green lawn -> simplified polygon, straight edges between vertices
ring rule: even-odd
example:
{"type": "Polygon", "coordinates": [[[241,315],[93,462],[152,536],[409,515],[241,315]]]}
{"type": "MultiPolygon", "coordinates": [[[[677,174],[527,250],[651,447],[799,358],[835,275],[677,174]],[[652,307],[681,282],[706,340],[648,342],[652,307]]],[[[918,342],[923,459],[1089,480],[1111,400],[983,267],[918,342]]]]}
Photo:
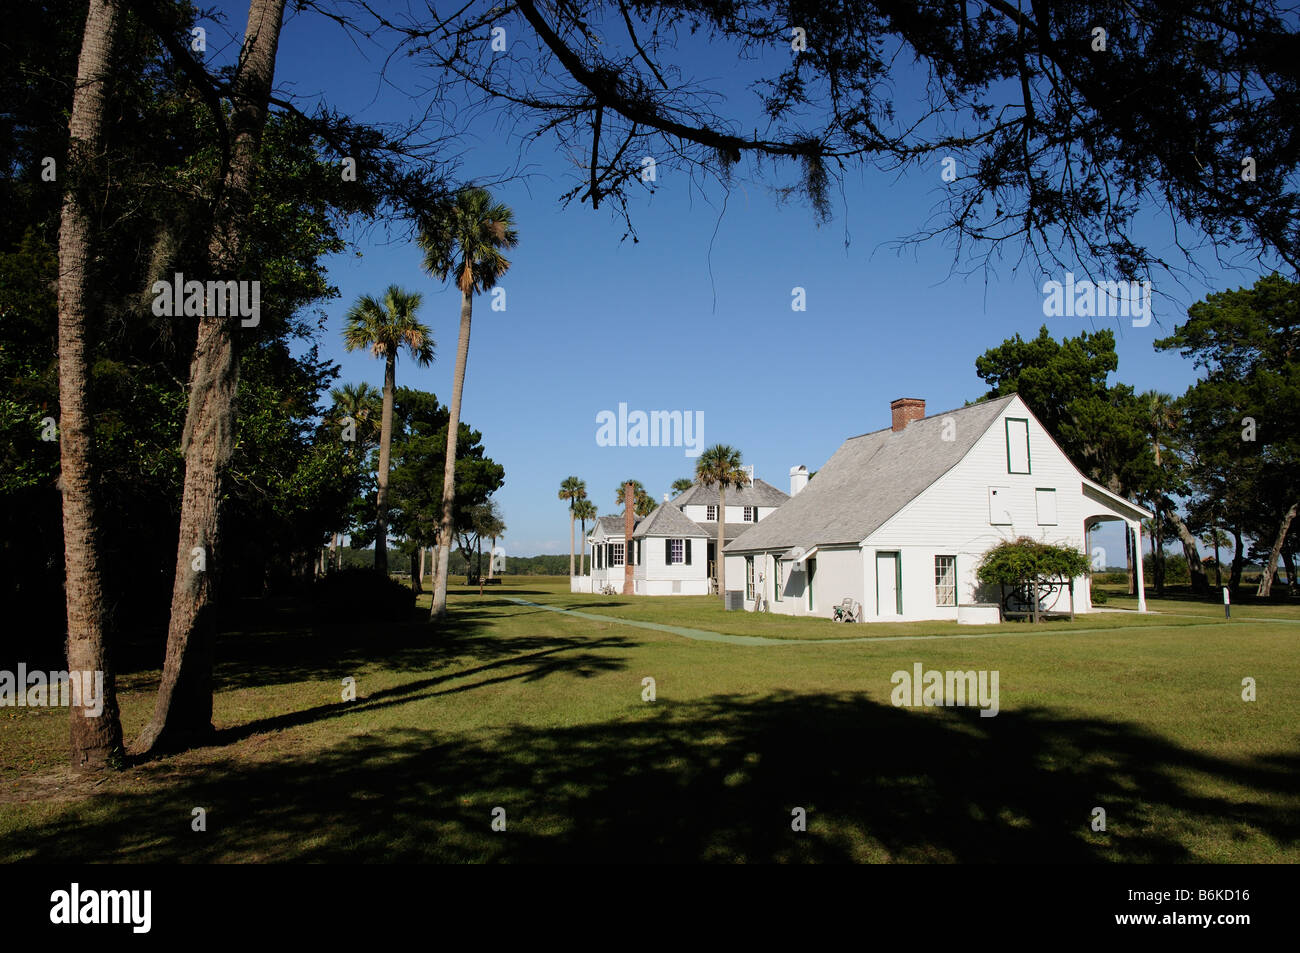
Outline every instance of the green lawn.
{"type": "MultiPolygon", "coordinates": [[[[0,860],[313,861],[654,861],[1300,861],[1300,612],[1294,606],[1241,606],[1224,625],[1221,607],[1177,600],[1150,603],[1161,615],[1095,614],[1067,623],[973,627],[929,623],[855,626],[721,611],[712,599],[570,595],[563,580],[515,576],[484,594],[454,586],[451,623],[434,631],[419,621],[377,630],[313,629],[290,603],[263,604],[218,641],[217,742],[101,779],[76,777],[65,769],[66,711],[0,708],[0,860]],[[916,662],[928,669],[998,670],[1001,713],[982,719],[975,708],[895,708],[890,675],[916,662]],[[761,647],[720,644],[619,624],[620,618],[786,640],[761,647]],[[506,596],[608,616],[608,623],[508,602],[506,596]],[[358,701],[339,701],[344,676],[357,678],[358,701]],[[190,830],[194,807],[207,809],[207,832],[190,830]],[[1090,830],[1093,807],[1107,810],[1107,831],[1090,830]],[[807,832],[790,830],[795,806],[808,812],[807,832]],[[1243,702],[1241,681],[1257,681],[1258,701],[1243,702]],[[490,829],[496,806],[506,809],[507,831],[490,829]],[[656,679],[657,700],[642,701],[644,677],[656,679]],[[866,636],[871,642],[809,642],[866,636]]],[[[142,669],[123,674],[122,715],[129,736],[147,721],[159,673],[142,669]]]]}

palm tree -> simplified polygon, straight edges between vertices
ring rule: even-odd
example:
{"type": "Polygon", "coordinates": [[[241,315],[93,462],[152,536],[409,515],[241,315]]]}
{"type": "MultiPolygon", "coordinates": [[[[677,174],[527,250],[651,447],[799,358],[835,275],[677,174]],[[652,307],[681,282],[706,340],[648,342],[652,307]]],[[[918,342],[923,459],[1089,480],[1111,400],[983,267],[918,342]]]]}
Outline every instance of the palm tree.
{"type": "MultiPolygon", "coordinates": [[[[182,439],[184,457],[177,553],[163,670],[151,719],[131,746],[131,753],[141,755],[212,732],[214,613],[218,598],[213,573],[192,570],[192,547],[219,547],[222,528],[222,500],[234,449],[238,418],[235,401],[239,377],[239,336],[228,316],[206,314],[198,319],[196,343],[190,360],[188,404],[182,439]]],[[[260,168],[264,163],[262,145],[286,0],[250,0],[247,23],[235,73],[224,82],[229,103],[230,153],[225,162],[211,164],[223,171],[196,187],[215,197],[206,213],[206,253],[203,264],[211,276],[245,275],[255,237],[254,191],[260,168]]]]}
{"type": "MultiPolygon", "coordinates": [[[[348,383],[331,390],[332,405],[329,417],[330,423],[341,428],[346,427],[349,421],[354,428],[354,439],[349,454],[363,457],[379,442],[382,417],[382,393],[367,383],[357,384],[348,383]]],[[[341,533],[336,531],[332,536],[330,545],[331,563],[335,570],[340,569],[341,552],[339,544],[341,533]]]]}
{"type": "Polygon", "coordinates": [[[590,500],[585,498],[576,502],[572,510],[581,523],[581,559],[579,565],[579,575],[586,575],[585,570],[585,526],[587,521],[595,521],[597,514],[597,506],[590,500]]]}
{"type": "Polygon", "coordinates": [[[574,532],[576,515],[575,506],[578,501],[586,499],[586,483],[576,476],[570,476],[562,482],[558,495],[559,499],[568,501],[569,505],[571,537],[571,544],[569,573],[571,578],[574,574],[575,549],[574,532]]]}
{"type": "MultiPolygon", "coordinates": [[[[84,204],[86,193],[76,184],[64,191],[59,234],[58,335],[60,487],[62,494],[65,572],[68,670],[73,673],[104,672],[101,714],[92,718],[88,700],[78,692],[71,707],[70,752],[74,766],[97,769],[110,765],[121,752],[123,741],[113,673],[108,665],[99,519],[94,490],[98,477],[94,453],[94,412],[90,382],[91,346],[95,295],[92,283],[95,257],[94,212],[84,204]]],[[[118,6],[114,3],[94,0],[89,4],[72,103],[68,158],[75,183],[91,164],[101,160],[110,62],[117,31],[118,6]]]]}
{"type": "Polygon", "coordinates": [[[1216,588],[1222,589],[1221,560],[1221,549],[1232,545],[1232,541],[1224,530],[1216,526],[1212,526],[1204,531],[1199,539],[1208,546],[1213,548],[1214,552],[1216,576],[1216,588]]]}
{"type": "Polygon", "coordinates": [[[720,501],[718,515],[716,554],[716,571],[718,591],[725,600],[725,561],[723,554],[725,543],[725,491],[728,486],[741,487],[748,482],[749,474],[741,469],[742,463],[741,453],[733,447],[717,444],[705,450],[696,461],[696,479],[705,487],[718,486],[720,501]]]}
{"type": "Polygon", "coordinates": [[[493,578],[494,573],[496,540],[507,532],[507,527],[502,517],[498,503],[494,500],[489,500],[487,504],[489,508],[489,517],[484,520],[484,529],[491,542],[491,550],[492,554],[489,561],[489,568],[488,579],[493,578]]]}
{"type": "Polygon", "coordinates": [[[672,485],[672,491],[674,496],[679,495],[690,489],[694,485],[694,481],[689,478],[681,478],[674,481],[672,485]]]}
{"type": "Polygon", "coordinates": [[[621,508],[624,504],[624,488],[627,483],[632,483],[634,490],[634,501],[633,510],[636,516],[641,517],[649,515],[657,507],[654,499],[650,496],[642,483],[637,480],[624,480],[618,487],[616,498],[616,506],[621,508]]]}
{"type": "Polygon", "coordinates": [[[382,423],[382,392],[363,381],[358,384],[349,383],[331,390],[332,407],[330,415],[334,424],[342,426],[344,418],[350,419],[355,426],[356,439],[354,443],[356,452],[364,453],[370,448],[378,445],[382,423]]]}
{"type": "Polygon", "coordinates": [[[379,450],[375,568],[386,574],[388,569],[387,546],[387,507],[396,361],[399,352],[404,346],[420,367],[427,367],[434,359],[435,346],[430,329],[418,321],[417,313],[422,302],[421,293],[406,291],[391,284],[380,301],[369,295],[361,297],[347,313],[343,333],[345,348],[350,351],[368,348],[373,356],[385,358],[381,429],[379,450]]]}
{"type": "MultiPolygon", "coordinates": [[[[474,507],[470,517],[471,527],[476,538],[477,558],[477,572],[481,594],[482,589],[481,556],[481,542],[483,538],[489,538],[495,543],[496,538],[504,534],[506,527],[500,515],[496,501],[490,499],[474,507]]],[[[491,555],[490,557],[489,576],[491,573],[491,555]]]]}
{"type": "MultiPolygon", "coordinates": [[[[460,189],[453,198],[434,209],[421,231],[418,242],[425,252],[424,268],[443,282],[453,276],[461,295],[460,327],[447,438],[439,538],[449,543],[452,538],[456,448],[471,327],[473,294],[491,289],[511,265],[501,251],[515,246],[519,242],[512,211],[503,204],[495,203],[486,190],[471,186],[460,189]]],[[[447,569],[450,545],[439,547],[430,618],[439,618],[446,614],[447,569]]]]}

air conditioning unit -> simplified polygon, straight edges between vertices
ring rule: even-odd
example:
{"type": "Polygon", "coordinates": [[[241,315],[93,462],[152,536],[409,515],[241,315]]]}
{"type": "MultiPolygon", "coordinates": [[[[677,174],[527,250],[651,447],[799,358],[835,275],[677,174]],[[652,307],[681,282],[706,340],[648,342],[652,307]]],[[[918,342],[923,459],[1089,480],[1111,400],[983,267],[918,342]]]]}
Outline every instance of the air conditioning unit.
{"type": "Polygon", "coordinates": [[[744,590],[729,590],[725,592],[724,609],[728,611],[743,611],[744,607],[744,590]]]}

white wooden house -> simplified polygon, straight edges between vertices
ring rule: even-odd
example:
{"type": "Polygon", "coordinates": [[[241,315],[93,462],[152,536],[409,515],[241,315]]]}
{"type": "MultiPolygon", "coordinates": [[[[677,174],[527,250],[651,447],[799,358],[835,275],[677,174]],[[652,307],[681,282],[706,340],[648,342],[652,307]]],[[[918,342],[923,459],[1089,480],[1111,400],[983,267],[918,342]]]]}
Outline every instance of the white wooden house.
{"type": "MultiPolygon", "coordinates": [[[[1001,541],[1025,535],[1087,552],[1087,528],[1102,520],[1122,520],[1134,531],[1141,551],[1141,521],[1152,514],[1081,475],[1017,394],[926,417],[924,401],[907,397],[891,403],[892,427],[848,439],[811,480],[768,517],[725,547],[728,588],[744,586],[747,609],[762,595],[770,612],[830,617],[834,606],[848,597],[861,605],[864,620],[917,620],[996,621],[999,593],[982,590],[974,574],[983,553],[1001,541]]],[[[1085,613],[1092,607],[1087,576],[1074,580],[1074,610],[1085,613]]],[[[1138,559],[1138,593],[1142,592],[1142,566],[1138,559]]]]}
{"type": "MultiPolygon", "coordinates": [[[[631,550],[635,593],[648,595],[708,595],[714,566],[720,498],[717,488],[704,487],[697,483],[674,499],[665,501],[647,516],[635,519],[631,550]]],[[[609,586],[621,593],[628,554],[623,515],[599,516],[587,539],[592,551],[590,576],[573,577],[570,590],[577,592],[600,592],[609,586]]],[[[745,486],[729,488],[726,493],[725,530],[727,540],[742,536],[779,508],[790,497],[759,478],[745,486]]],[[[797,467],[791,480],[806,480],[806,470],[797,467]]]]}

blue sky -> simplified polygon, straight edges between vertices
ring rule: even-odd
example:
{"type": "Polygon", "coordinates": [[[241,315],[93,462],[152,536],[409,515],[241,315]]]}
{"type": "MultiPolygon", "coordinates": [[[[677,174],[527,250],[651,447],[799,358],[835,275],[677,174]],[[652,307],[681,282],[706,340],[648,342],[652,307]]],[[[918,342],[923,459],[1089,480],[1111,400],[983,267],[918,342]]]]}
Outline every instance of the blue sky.
{"type": "MultiPolygon", "coordinates": [[[[493,177],[523,158],[532,175],[493,192],[514,209],[521,240],[504,281],[507,310],[494,313],[485,297],[477,300],[462,418],[483,432],[486,451],[506,468],[506,484],[497,494],[509,530],[504,545],[511,555],[568,552],[567,508],[555,495],[565,476],[579,475],[602,514],[613,513],[615,488],[624,478],[639,478],[657,499],[694,466],[681,447],[598,447],[596,415],[618,409],[702,411],[705,443],[725,442],[739,448],[758,476],[785,490],[791,465],[820,468],[845,438],[889,425],[889,401],[900,396],[925,398],[929,413],[960,406],[985,390],[973,367],[976,356],[1012,335],[1035,336],[1044,322],[1056,338],[1106,326],[1117,331],[1120,381],[1180,394],[1195,377],[1189,361],[1151,348],[1205,292],[1252,284],[1259,270],[1225,272],[1206,260],[1209,281],[1157,279],[1152,325],[1134,329],[1125,318],[1044,318],[1042,283],[1046,279],[1029,260],[1015,271],[1012,257],[991,274],[953,275],[953,253],[938,242],[896,251],[889,244],[922,227],[943,193],[939,165],[900,176],[852,172],[834,201],[834,220],[820,228],[808,206],[778,203],[767,182],[738,179],[729,190],[699,188],[663,162],[658,167],[658,192],[632,205],[640,243],[620,242],[625,226],[610,213],[585,205],[562,208],[558,196],[573,184],[571,166],[548,139],[526,145],[489,116],[474,124],[459,144],[464,177],[493,177]],[[807,311],[791,311],[794,287],[806,289],[807,311]]],[[[328,303],[322,352],[342,365],[342,380],[382,384],[382,363],[341,348],[342,315],[356,298],[394,283],[425,292],[423,319],[434,331],[439,357],[427,370],[399,361],[398,384],[429,390],[449,402],[457,334],[459,294],[422,273],[416,246],[372,230],[350,252],[330,260],[330,277],[342,294],[328,303]]],[[[376,78],[382,57],[374,48],[361,49],[317,15],[303,12],[286,20],[277,71],[277,87],[310,104],[322,95],[338,108],[370,121],[402,120],[428,103],[408,96],[421,79],[404,64],[392,75],[406,89],[391,89],[376,78]]],[[[208,26],[210,58],[225,62],[242,32],[247,7],[228,3],[228,23],[208,26]]],[[[746,110],[754,102],[717,63],[686,60],[697,79],[729,89],[746,110]]],[[[1171,234],[1153,218],[1144,239],[1172,255],[1171,234]]],[[[1124,552],[1117,529],[1093,538],[1111,552],[1124,552]]]]}

